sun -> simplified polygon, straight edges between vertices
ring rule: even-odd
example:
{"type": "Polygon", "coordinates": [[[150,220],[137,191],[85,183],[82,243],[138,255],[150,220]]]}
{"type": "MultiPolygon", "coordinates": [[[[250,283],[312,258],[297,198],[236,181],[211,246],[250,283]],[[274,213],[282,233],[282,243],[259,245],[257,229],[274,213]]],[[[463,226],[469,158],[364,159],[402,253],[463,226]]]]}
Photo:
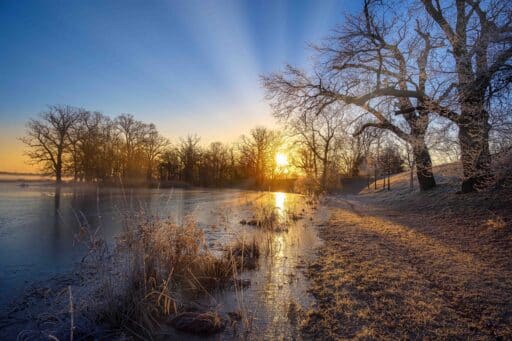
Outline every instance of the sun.
{"type": "Polygon", "coordinates": [[[282,167],[284,167],[288,165],[288,158],[286,154],[281,153],[277,153],[276,156],[276,162],[277,166],[282,167]]]}

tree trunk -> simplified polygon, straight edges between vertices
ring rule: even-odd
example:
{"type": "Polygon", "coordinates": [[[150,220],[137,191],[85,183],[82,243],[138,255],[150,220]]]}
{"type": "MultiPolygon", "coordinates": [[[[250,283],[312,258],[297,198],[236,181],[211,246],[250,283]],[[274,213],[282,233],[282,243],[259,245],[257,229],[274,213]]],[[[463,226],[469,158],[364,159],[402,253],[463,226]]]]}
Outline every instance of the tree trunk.
{"type": "Polygon", "coordinates": [[[464,193],[473,192],[488,187],[492,178],[491,161],[491,157],[489,149],[489,134],[490,126],[488,122],[488,114],[485,109],[482,101],[479,101],[475,104],[468,103],[462,106],[461,120],[458,125],[459,127],[459,139],[461,151],[461,159],[463,170],[463,179],[461,191],[464,193]]]}
{"type": "Polygon", "coordinates": [[[62,172],[61,167],[57,167],[59,168],[56,171],[56,183],[59,184],[62,182],[62,172]]]}
{"type": "Polygon", "coordinates": [[[414,189],[414,165],[410,165],[410,190],[413,191],[414,189]]]}
{"type": "Polygon", "coordinates": [[[375,165],[374,168],[374,190],[377,190],[377,169],[375,165]]]}
{"type": "Polygon", "coordinates": [[[322,165],[321,185],[322,189],[322,190],[326,191],[327,189],[327,184],[328,168],[329,164],[328,155],[328,147],[329,145],[327,141],[323,154],[322,165]]]}
{"type": "Polygon", "coordinates": [[[327,182],[327,160],[323,161],[323,166],[321,178],[321,184],[322,190],[326,190],[327,182]]]}
{"type": "Polygon", "coordinates": [[[436,185],[435,179],[432,170],[432,163],[430,155],[427,147],[424,141],[419,141],[413,144],[414,164],[415,162],[417,175],[420,190],[423,191],[428,190],[435,187],[436,185]]]}

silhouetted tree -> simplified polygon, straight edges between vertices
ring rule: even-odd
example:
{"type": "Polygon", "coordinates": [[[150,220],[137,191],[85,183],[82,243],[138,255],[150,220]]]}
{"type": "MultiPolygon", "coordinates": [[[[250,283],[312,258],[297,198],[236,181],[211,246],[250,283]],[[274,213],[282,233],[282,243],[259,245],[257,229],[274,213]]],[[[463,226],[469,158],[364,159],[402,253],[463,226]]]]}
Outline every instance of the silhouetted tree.
{"type": "Polygon", "coordinates": [[[413,105],[409,97],[396,94],[409,94],[409,85],[422,89],[426,88],[426,70],[430,51],[439,46],[432,43],[428,35],[423,34],[427,28],[418,23],[415,29],[421,37],[403,34],[403,19],[396,15],[378,16],[372,12],[372,1],[366,0],[361,15],[355,16],[347,16],[344,24],[326,44],[318,48],[322,62],[316,69],[313,77],[296,68],[288,66],[284,73],[271,75],[263,78],[264,84],[279,111],[287,111],[299,107],[320,113],[325,107],[337,102],[346,104],[372,116],[374,120],[361,125],[353,134],[357,135],[370,127],[389,130],[414,146],[419,184],[423,191],[435,186],[430,155],[425,140],[429,119],[429,111],[418,105],[413,105]],[[402,116],[408,127],[405,131],[399,127],[389,108],[394,106],[408,111],[402,111],[402,116]]]}
{"type": "Polygon", "coordinates": [[[154,124],[145,125],[144,141],[142,149],[144,154],[147,165],[146,172],[146,177],[148,181],[151,181],[153,177],[155,169],[154,168],[157,161],[158,157],[160,157],[169,143],[167,139],[161,136],[158,132],[154,124]]]}
{"type": "Polygon", "coordinates": [[[38,119],[30,119],[26,126],[26,135],[21,139],[29,148],[27,154],[33,163],[42,165],[44,169],[54,175],[57,183],[61,183],[62,179],[65,159],[65,153],[69,152],[70,142],[68,135],[71,128],[79,118],[80,109],[69,106],[55,105],[49,107],[47,111],[41,113],[38,119]]]}
{"type": "MultiPolygon", "coordinates": [[[[470,0],[455,0],[441,5],[439,1],[421,0],[427,16],[437,24],[429,33],[448,46],[443,50],[445,58],[436,71],[444,77],[438,84],[448,101],[427,103],[429,109],[456,123],[459,129],[459,139],[464,176],[462,187],[462,192],[470,192],[486,186],[492,177],[489,144],[490,116],[488,111],[494,97],[506,95],[509,91],[512,69],[510,62],[512,58],[512,7],[509,0],[474,1],[470,0]]],[[[417,96],[421,98],[425,96],[424,91],[419,90],[417,96]]]]}
{"type": "Polygon", "coordinates": [[[181,172],[182,176],[182,180],[190,183],[194,183],[197,179],[198,165],[200,157],[200,152],[199,145],[200,138],[195,135],[189,135],[185,138],[180,139],[180,144],[178,148],[178,152],[180,159],[182,167],[181,172]]]}
{"type": "Polygon", "coordinates": [[[282,142],[281,134],[275,131],[262,127],[258,127],[251,130],[249,136],[242,136],[239,146],[240,154],[240,163],[242,168],[247,176],[251,177],[256,181],[256,185],[260,186],[264,184],[266,180],[273,178],[276,168],[276,162],[275,160],[277,152],[282,142]]]}

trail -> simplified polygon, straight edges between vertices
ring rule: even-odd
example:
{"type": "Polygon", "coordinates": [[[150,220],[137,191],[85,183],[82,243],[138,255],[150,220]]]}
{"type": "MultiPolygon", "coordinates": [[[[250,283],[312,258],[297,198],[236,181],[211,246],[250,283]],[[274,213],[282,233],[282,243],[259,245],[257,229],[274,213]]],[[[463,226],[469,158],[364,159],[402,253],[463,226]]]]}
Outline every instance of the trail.
{"type": "Polygon", "coordinates": [[[436,220],[432,217],[402,210],[382,209],[351,196],[328,199],[326,203],[331,215],[329,223],[321,229],[321,237],[326,241],[318,259],[311,270],[312,291],[318,302],[316,309],[310,313],[306,328],[314,335],[332,339],[360,337],[410,338],[433,337],[437,338],[462,337],[494,338],[500,337],[512,338],[512,274],[510,262],[499,262],[491,252],[508,254],[509,247],[500,243],[494,244],[494,251],[484,245],[479,245],[475,230],[462,228],[436,220]]]}

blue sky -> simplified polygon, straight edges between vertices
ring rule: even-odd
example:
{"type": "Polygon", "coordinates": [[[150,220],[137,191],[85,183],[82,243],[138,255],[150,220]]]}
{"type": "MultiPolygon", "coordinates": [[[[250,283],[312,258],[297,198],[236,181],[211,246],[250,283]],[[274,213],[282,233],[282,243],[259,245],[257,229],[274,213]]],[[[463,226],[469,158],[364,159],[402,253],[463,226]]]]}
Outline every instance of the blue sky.
{"type": "Polygon", "coordinates": [[[215,140],[232,141],[255,125],[272,125],[272,119],[259,82],[259,75],[280,70],[285,63],[307,67],[309,59],[308,42],[317,42],[341,21],[344,13],[355,11],[360,6],[358,1],[207,1],[77,1],[12,1],[0,0],[0,163],[0,170],[20,168],[13,160],[11,167],[4,161],[21,148],[16,138],[22,134],[25,121],[44,109],[47,104],[67,104],[100,111],[111,116],[121,113],[133,113],[138,119],[155,123],[161,132],[172,140],[189,133],[202,135],[204,143],[215,140]]]}

